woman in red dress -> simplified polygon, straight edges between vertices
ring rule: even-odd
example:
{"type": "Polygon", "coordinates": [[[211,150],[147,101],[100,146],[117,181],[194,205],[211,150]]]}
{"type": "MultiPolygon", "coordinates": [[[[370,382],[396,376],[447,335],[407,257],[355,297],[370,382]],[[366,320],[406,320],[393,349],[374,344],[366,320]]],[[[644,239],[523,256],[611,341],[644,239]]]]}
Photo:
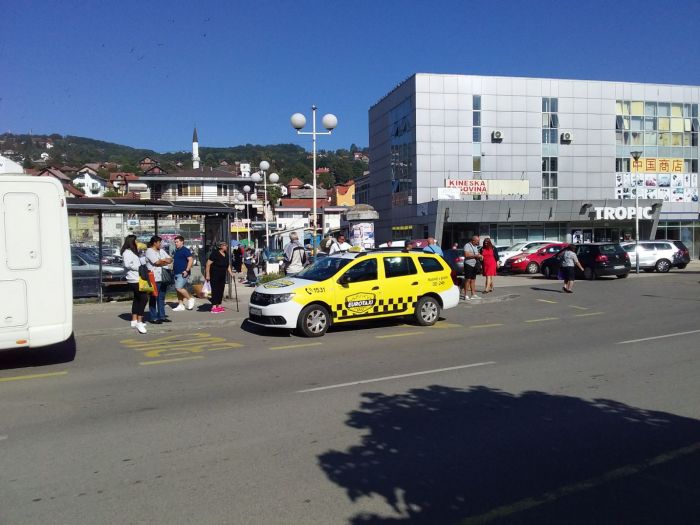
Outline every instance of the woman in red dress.
{"type": "Polygon", "coordinates": [[[485,277],[485,285],[483,293],[485,294],[493,291],[493,279],[497,273],[497,269],[499,264],[497,251],[490,238],[486,238],[483,243],[481,253],[483,257],[483,274],[485,277]]]}

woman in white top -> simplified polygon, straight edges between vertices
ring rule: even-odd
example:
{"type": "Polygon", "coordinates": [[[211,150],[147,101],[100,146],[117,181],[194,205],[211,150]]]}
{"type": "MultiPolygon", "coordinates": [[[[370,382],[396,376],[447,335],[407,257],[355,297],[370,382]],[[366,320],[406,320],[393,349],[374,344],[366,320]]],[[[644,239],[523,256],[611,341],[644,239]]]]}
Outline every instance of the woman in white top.
{"type": "Polygon", "coordinates": [[[151,295],[149,298],[149,313],[150,321],[155,324],[159,324],[170,321],[166,319],[165,312],[165,300],[167,289],[167,285],[162,282],[162,267],[172,263],[172,258],[161,247],[162,239],[158,236],[153,236],[150,240],[145,255],[149,271],[152,271],[158,288],[158,293],[157,297],[151,295]]]}
{"type": "Polygon", "coordinates": [[[123,258],[123,264],[127,271],[126,277],[129,287],[133,291],[132,314],[131,327],[136,328],[139,333],[144,334],[148,332],[143,321],[143,317],[148,297],[148,293],[139,291],[139,268],[142,263],[138,255],[138,250],[135,235],[128,235],[125,239],[124,243],[121,249],[121,254],[123,258]]]}

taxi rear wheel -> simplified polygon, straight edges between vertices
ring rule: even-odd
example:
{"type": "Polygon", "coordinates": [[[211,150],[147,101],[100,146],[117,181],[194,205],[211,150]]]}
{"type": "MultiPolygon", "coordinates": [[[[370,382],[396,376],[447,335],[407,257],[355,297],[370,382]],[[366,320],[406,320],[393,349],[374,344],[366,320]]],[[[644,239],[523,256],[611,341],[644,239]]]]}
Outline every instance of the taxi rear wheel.
{"type": "Polygon", "coordinates": [[[320,337],[324,335],[328,329],[330,324],[330,317],[328,311],[324,306],[317,304],[306,306],[300,313],[297,325],[297,329],[300,334],[307,337],[320,337]]]}
{"type": "Polygon", "coordinates": [[[434,298],[429,296],[425,296],[420,298],[416,305],[415,317],[418,324],[424,326],[433,326],[439,318],[441,308],[439,302],[434,298]]]}

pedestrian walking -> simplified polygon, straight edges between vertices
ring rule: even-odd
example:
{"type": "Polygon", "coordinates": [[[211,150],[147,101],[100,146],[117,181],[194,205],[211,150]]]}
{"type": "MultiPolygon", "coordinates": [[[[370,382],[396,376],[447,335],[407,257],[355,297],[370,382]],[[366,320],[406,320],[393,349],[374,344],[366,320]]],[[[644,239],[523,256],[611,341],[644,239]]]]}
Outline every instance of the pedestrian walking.
{"type": "Polygon", "coordinates": [[[245,284],[249,286],[254,286],[257,280],[255,273],[256,262],[255,253],[252,248],[248,248],[244,259],[244,263],[247,271],[246,276],[246,280],[245,284]]]}
{"type": "Polygon", "coordinates": [[[236,244],[233,248],[233,268],[235,272],[240,274],[242,272],[243,256],[243,251],[244,249],[241,244],[236,244]]]}
{"type": "Polygon", "coordinates": [[[147,246],[145,254],[148,270],[153,272],[155,281],[158,289],[157,296],[150,295],[149,300],[149,315],[150,321],[154,324],[159,324],[170,321],[166,319],[165,310],[165,301],[168,285],[163,279],[163,275],[162,268],[170,264],[174,261],[162,247],[162,239],[158,236],[152,236],[147,246]]]}
{"type": "Polygon", "coordinates": [[[474,235],[468,243],[464,247],[464,293],[460,298],[467,300],[480,298],[476,293],[476,276],[481,273],[483,257],[479,250],[479,236],[474,235]]]}
{"type": "Polygon", "coordinates": [[[352,246],[346,242],[345,234],[338,234],[337,242],[332,245],[329,251],[329,255],[333,255],[337,253],[347,252],[352,246]]]}
{"type": "Polygon", "coordinates": [[[444,254],[442,249],[437,243],[435,237],[428,237],[427,241],[427,245],[424,247],[423,252],[428,253],[433,253],[440,256],[444,258],[444,254]]]}
{"type": "Polygon", "coordinates": [[[499,258],[497,249],[493,244],[490,238],[486,237],[484,240],[481,251],[483,266],[483,274],[485,277],[485,284],[483,292],[484,294],[493,292],[494,284],[494,278],[497,274],[499,263],[498,257],[499,258]]]}
{"type": "Polygon", "coordinates": [[[211,305],[212,303],[211,313],[216,314],[225,312],[225,308],[221,306],[226,282],[227,275],[235,279],[235,275],[231,267],[228,254],[228,244],[224,241],[218,243],[217,249],[213,250],[207,261],[205,269],[205,279],[210,283],[211,289],[211,305]]]}
{"type": "Polygon", "coordinates": [[[136,329],[140,334],[146,334],[147,330],[143,320],[146,303],[148,302],[148,293],[139,290],[139,271],[142,261],[138,254],[138,250],[135,235],[128,235],[125,239],[122,247],[120,251],[123,261],[124,268],[127,270],[126,279],[129,287],[133,293],[133,298],[131,312],[132,314],[131,327],[136,329]]]}
{"type": "Polygon", "coordinates": [[[290,232],[290,242],[284,247],[284,257],[283,264],[286,276],[292,276],[298,273],[303,269],[307,262],[306,251],[299,241],[297,232],[290,232]]]}
{"type": "Polygon", "coordinates": [[[561,270],[564,281],[564,285],[561,289],[566,293],[573,293],[573,285],[575,278],[575,268],[578,267],[583,273],[584,269],[582,265],[581,265],[572,245],[568,245],[558,256],[561,261],[561,270]]]}
{"type": "Polygon", "coordinates": [[[191,296],[186,288],[188,280],[191,275],[191,270],[194,260],[193,254],[185,245],[183,236],[177,235],[174,240],[175,250],[173,257],[173,271],[178,301],[178,305],[172,311],[192,310],[196,303],[195,298],[191,296]]]}

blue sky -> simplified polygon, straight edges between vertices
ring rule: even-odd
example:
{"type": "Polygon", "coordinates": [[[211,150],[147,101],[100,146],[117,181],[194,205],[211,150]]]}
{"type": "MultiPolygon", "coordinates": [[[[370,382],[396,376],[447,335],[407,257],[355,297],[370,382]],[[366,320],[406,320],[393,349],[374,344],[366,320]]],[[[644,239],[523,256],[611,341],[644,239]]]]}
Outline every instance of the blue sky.
{"type": "Polygon", "coordinates": [[[317,104],[320,115],[330,111],[338,116],[339,126],[333,136],[319,139],[319,147],[331,149],[368,144],[367,119],[368,108],[408,76],[418,72],[599,79],[700,85],[700,1],[501,1],[477,2],[466,0],[400,1],[396,0],[182,1],[50,1],[6,0],[0,20],[0,131],[72,134],[162,151],[190,150],[192,127],[197,123],[201,147],[246,144],[297,143],[310,149],[310,139],[295,135],[288,118],[296,110],[310,115],[310,105],[317,104]]]}

